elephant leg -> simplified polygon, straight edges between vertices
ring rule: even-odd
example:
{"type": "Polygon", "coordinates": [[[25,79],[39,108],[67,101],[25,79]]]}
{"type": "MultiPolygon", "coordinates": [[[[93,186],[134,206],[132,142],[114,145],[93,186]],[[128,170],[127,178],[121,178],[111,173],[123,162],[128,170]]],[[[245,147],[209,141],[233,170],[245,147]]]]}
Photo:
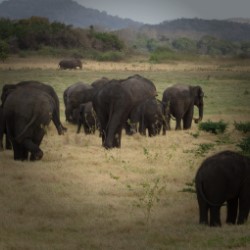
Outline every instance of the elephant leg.
{"type": "Polygon", "coordinates": [[[146,136],[146,126],[147,125],[143,124],[143,122],[139,122],[139,132],[141,135],[146,136]]]}
{"type": "Polygon", "coordinates": [[[5,143],[5,147],[7,150],[11,150],[12,149],[12,145],[10,140],[7,134],[5,136],[5,141],[6,145],[5,143]]]}
{"type": "Polygon", "coordinates": [[[23,143],[22,143],[25,148],[30,152],[31,152],[30,160],[32,161],[39,160],[43,157],[43,153],[41,149],[40,150],[39,146],[34,143],[31,139],[28,138],[24,140],[23,143]]]}
{"type": "Polygon", "coordinates": [[[210,206],[210,226],[221,226],[220,213],[220,207],[218,206],[210,206]]]}
{"type": "Polygon", "coordinates": [[[181,130],[181,118],[180,117],[176,117],[176,125],[175,130],[181,130]]]}
{"type": "Polygon", "coordinates": [[[238,196],[237,198],[230,200],[227,201],[227,216],[226,223],[231,224],[235,224],[236,222],[238,207],[238,196]]]}
{"type": "Polygon", "coordinates": [[[189,109],[185,114],[183,118],[183,129],[190,129],[192,124],[193,115],[194,109],[193,111],[193,107],[189,109]]]}
{"type": "Polygon", "coordinates": [[[197,197],[199,208],[199,223],[202,224],[203,224],[207,225],[208,223],[208,214],[209,208],[208,204],[204,201],[198,193],[198,189],[197,191],[197,197]]]}
{"type": "Polygon", "coordinates": [[[114,147],[119,148],[121,147],[121,139],[122,129],[121,129],[115,134],[113,143],[114,147]]]}
{"type": "Polygon", "coordinates": [[[243,224],[247,221],[249,213],[250,207],[249,190],[247,189],[246,191],[242,192],[239,198],[239,212],[238,217],[237,224],[243,224]]]}
{"type": "Polygon", "coordinates": [[[18,143],[14,141],[13,142],[13,146],[14,156],[14,160],[23,160],[23,147],[18,143]]]}

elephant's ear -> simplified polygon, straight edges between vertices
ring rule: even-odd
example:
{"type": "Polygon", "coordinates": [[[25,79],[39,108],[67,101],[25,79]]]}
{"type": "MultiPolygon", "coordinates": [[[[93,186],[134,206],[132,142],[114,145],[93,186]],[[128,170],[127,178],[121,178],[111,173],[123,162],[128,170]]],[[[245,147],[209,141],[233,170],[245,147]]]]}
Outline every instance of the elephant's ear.
{"type": "Polygon", "coordinates": [[[199,97],[204,97],[204,92],[203,92],[201,87],[199,86],[197,86],[198,94],[199,97]]]}

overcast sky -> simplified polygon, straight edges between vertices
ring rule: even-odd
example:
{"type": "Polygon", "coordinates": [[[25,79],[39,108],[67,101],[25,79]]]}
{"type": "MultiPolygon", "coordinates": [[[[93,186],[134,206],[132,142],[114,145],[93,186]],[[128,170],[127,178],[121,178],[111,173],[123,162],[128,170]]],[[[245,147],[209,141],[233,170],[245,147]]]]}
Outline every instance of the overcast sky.
{"type": "Polygon", "coordinates": [[[130,18],[136,21],[155,24],[166,20],[170,20],[183,17],[191,18],[196,17],[206,19],[225,19],[235,17],[239,17],[250,18],[250,0],[74,0],[85,6],[97,9],[102,11],[106,11],[108,14],[117,15],[124,18],[130,18]]]}
{"type": "MultiPolygon", "coordinates": [[[[151,24],[159,23],[165,20],[171,20],[183,17],[192,18],[196,17],[206,19],[224,19],[236,17],[250,18],[250,0],[73,0],[86,7],[97,9],[101,11],[105,11],[109,14],[119,16],[123,18],[129,18],[133,20],[151,24]]],[[[4,0],[0,0],[1,3],[4,0]]]]}

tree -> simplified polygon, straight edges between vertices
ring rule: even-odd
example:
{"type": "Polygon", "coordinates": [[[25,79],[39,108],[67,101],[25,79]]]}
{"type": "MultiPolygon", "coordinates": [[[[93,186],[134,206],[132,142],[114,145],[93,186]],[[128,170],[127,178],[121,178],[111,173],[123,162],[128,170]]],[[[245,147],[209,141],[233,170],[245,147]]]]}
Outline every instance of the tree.
{"type": "Polygon", "coordinates": [[[9,47],[7,43],[3,40],[0,40],[0,60],[3,62],[8,58],[9,54],[9,47]]]}

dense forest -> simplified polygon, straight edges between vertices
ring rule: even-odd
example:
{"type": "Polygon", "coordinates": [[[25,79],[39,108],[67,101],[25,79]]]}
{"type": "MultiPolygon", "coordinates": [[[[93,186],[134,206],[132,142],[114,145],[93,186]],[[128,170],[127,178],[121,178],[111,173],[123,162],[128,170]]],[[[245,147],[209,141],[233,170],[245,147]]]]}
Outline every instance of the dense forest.
{"type": "Polygon", "coordinates": [[[172,38],[165,35],[153,38],[149,35],[141,31],[133,32],[133,34],[127,29],[109,32],[99,30],[92,25],[87,28],[78,28],[55,21],[51,22],[46,18],[35,16],[27,19],[11,20],[7,18],[0,19],[0,58],[5,61],[8,55],[27,51],[43,51],[48,54],[57,55],[56,53],[62,53],[71,52],[70,56],[82,58],[85,57],[98,60],[105,60],[114,61],[121,60],[130,53],[130,55],[136,51],[142,53],[147,53],[152,61],[159,62],[170,59],[176,59],[181,56],[186,55],[235,56],[243,58],[250,58],[250,41],[233,41],[220,39],[210,35],[205,35],[198,39],[194,39],[186,37],[180,37],[172,38]]]}

